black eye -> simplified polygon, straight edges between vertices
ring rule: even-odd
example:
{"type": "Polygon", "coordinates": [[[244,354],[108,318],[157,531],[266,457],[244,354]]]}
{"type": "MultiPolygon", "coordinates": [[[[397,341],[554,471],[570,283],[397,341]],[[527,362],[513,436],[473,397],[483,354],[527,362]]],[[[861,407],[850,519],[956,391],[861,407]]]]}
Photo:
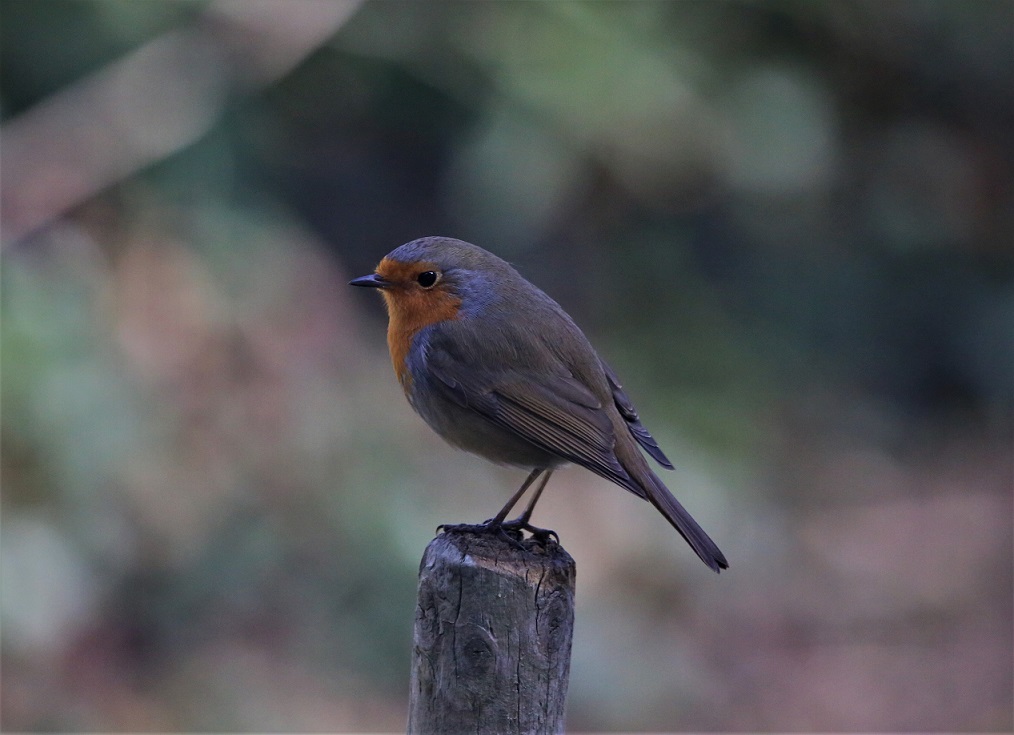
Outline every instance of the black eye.
{"type": "Polygon", "coordinates": [[[435,285],[440,275],[435,271],[423,271],[417,277],[417,281],[421,287],[428,289],[435,285]]]}

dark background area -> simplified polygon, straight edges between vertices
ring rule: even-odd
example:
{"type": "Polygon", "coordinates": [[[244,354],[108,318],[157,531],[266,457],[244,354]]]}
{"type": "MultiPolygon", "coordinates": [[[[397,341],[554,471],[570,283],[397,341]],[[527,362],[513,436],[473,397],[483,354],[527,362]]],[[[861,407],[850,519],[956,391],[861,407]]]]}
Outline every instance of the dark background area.
{"type": "Polygon", "coordinates": [[[1014,370],[1014,4],[1007,2],[216,2],[0,0],[0,236],[2,240],[2,718],[5,731],[396,731],[404,728],[416,567],[437,523],[482,521],[500,507],[524,475],[447,448],[405,404],[386,356],[382,305],[345,285],[402,242],[434,233],[464,238],[499,254],[563,304],[621,376],[645,421],[678,468],[663,478],[726,552],[732,569],[711,575],[648,505],[578,468],[555,474],[534,521],[556,529],[578,564],[578,608],[567,724],[572,731],[1011,731],[1012,723],[1012,530],[1014,370]]]}

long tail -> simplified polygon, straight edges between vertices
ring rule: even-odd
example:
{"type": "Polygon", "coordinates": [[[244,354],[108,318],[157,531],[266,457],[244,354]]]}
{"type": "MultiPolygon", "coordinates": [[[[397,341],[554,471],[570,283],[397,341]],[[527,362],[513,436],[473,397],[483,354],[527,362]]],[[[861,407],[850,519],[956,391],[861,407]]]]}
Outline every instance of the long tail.
{"type": "MultiPolygon", "coordinates": [[[[676,499],[661,480],[653,473],[639,447],[640,439],[636,438],[623,416],[617,410],[611,414],[614,427],[614,462],[609,464],[583,460],[577,456],[569,458],[651,503],[681,535],[705,564],[717,573],[730,567],[724,554],[684,507],[676,499]]],[[[667,459],[664,466],[669,464],[667,459]]]]}
{"type": "Polygon", "coordinates": [[[642,471],[638,473],[646,498],[684,538],[705,564],[717,573],[729,566],[724,554],[684,507],[680,504],[664,484],[646,465],[642,471]]]}

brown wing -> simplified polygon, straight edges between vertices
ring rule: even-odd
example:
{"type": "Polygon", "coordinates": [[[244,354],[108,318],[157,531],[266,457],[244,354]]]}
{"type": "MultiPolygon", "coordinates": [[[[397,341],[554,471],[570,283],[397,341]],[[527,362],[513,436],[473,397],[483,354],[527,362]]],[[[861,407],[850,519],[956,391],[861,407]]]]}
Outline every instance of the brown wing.
{"type": "Polygon", "coordinates": [[[643,498],[644,491],[618,462],[614,453],[615,436],[612,421],[598,399],[582,384],[571,375],[556,375],[516,369],[490,370],[467,369],[448,352],[437,349],[428,354],[427,366],[435,387],[460,404],[471,408],[493,422],[514,432],[533,444],[614,482],[643,498]]]}

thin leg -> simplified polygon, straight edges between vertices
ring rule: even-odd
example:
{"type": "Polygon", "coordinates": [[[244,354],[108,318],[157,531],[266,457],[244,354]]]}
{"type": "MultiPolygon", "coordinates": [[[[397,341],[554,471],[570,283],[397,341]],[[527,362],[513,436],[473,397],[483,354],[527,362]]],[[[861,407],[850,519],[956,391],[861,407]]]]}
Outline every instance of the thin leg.
{"type": "Polygon", "coordinates": [[[522,515],[517,519],[521,524],[526,526],[529,524],[534,508],[542,493],[549,479],[553,473],[553,470],[546,470],[539,485],[536,490],[522,515]]]}
{"type": "Polygon", "coordinates": [[[558,542],[558,537],[555,531],[539,528],[531,525],[530,520],[533,510],[543,491],[553,471],[547,470],[522,515],[513,520],[504,522],[501,527],[508,530],[527,530],[532,534],[533,538],[544,543],[551,537],[555,537],[558,542]]]}
{"type": "MultiPolygon", "coordinates": [[[[531,485],[545,470],[538,468],[532,471],[519,489],[507,502],[494,518],[488,523],[492,528],[501,525],[510,511],[531,485]]],[[[545,479],[534,497],[536,501],[545,484],[545,479]]],[[[552,471],[548,471],[546,478],[547,480],[552,471]]],[[[529,514],[530,510],[525,513],[529,514]]]]}
{"type": "Polygon", "coordinates": [[[495,517],[481,524],[443,524],[437,528],[438,532],[476,533],[497,532],[520,548],[521,530],[528,530],[535,540],[545,543],[550,536],[557,537],[554,531],[534,527],[529,522],[535,506],[553,471],[539,468],[532,471],[518,490],[507,502],[495,517]],[[540,475],[543,475],[542,480],[522,515],[511,521],[504,521],[511,510],[540,475]]]}

